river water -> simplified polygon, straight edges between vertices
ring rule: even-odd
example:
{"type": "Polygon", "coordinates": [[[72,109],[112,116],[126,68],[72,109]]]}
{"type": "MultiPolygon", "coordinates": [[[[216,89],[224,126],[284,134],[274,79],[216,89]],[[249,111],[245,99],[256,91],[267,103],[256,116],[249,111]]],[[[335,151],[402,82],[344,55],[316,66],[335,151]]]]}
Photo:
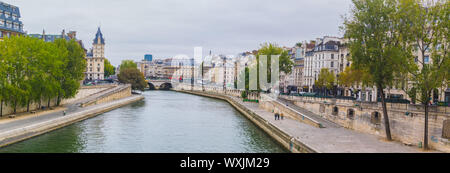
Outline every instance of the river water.
{"type": "Polygon", "coordinates": [[[285,149],[226,102],[219,100],[181,93],[170,91],[148,91],[143,93],[145,99],[140,101],[54,131],[0,149],[0,153],[16,152],[37,153],[145,153],[274,153],[287,152],[285,149]]]}

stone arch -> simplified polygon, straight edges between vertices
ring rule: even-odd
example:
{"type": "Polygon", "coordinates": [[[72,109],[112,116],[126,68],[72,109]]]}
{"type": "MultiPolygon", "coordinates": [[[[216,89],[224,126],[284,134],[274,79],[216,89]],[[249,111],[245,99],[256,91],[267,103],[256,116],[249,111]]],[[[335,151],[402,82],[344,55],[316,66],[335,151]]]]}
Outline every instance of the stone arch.
{"type": "Polygon", "coordinates": [[[379,112],[375,111],[376,112],[372,112],[371,117],[371,123],[377,125],[381,124],[381,116],[380,116],[381,114],[379,112]]]}
{"type": "Polygon", "coordinates": [[[149,90],[156,90],[156,89],[155,85],[149,82],[148,85],[149,86],[149,90]]]}
{"type": "Polygon", "coordinates": [[[353,120],[355,116],[355,112],[354,109],[348,109],[347,112],[347,118],[351,119],[352,120],[353,120]]]}
{"type": "Polygon", "coordinates": [[[337,116],[339,113],[339,108],[336,106],[335,105],[332,109],[332,115],[337,116]]]}
{"type": "Polygon", "coordinates": [[[162,90],[168,90],[172,89],[172,84],[170,83],[165,83],[161,84],[159,89],[162,90]]]}

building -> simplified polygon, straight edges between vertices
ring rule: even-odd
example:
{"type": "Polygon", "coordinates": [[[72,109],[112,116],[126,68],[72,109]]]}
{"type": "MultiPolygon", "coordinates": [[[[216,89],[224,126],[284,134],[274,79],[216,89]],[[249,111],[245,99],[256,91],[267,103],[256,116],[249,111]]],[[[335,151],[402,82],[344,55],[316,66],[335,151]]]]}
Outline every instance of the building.
{"type": "Polygon", "coordinates": [[[86,56],[87,68],[85,74],[85,80],[104,80],[104,70],[105,50],[105,40],[101,31],[99,27],[97,32],[93,41],[93,45],[92,49],[88,52],[86,56]]]}
{"type": "Polygon", "coordinates": [[[19,8],[15,6],[5,3],[0,1],[0,40],[4,39],[2,38],[13,36],[26,34],[23,30],[23,24],[20,20],[21,17],[19,8]]]}
{"type": "Polygon", "coordinates": [[[152,54],[146,54],[145,56],[144,54],[144,59],[145,61],[149,61],[149,62],[153,61],[153,57],[152,54]]]}
{"type": "Polygon", "coordinates": [[[310,43],[314,43],[314,49],[305,51],[305,55],[304,78],[305,84],[305,88],[308,88],[308,92],[313,92],[315,82],[318,78],[320,72],[322,68],[327,68],[331,72],[335,74],[336,78],[340,72],[339,61],[340,57],[339,56],[339,46],[341,45],[342,39],[337,37],[333,37],[325,36],[326,37],[316,39],[316,41],[310,43]]]}

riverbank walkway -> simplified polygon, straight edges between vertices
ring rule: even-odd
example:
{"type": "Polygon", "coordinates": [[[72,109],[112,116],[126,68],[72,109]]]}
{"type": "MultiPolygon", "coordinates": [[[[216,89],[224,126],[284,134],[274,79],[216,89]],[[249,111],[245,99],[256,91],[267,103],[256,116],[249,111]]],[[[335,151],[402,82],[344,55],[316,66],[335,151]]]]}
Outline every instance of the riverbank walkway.
{"type": "Polygon", "coordinates": [[[426,152],[420,148],[404,145],[399,142],[393,141],[387,141],[377,136],[358,132],[342,127],[332,122],[323,119],[309,111],[301,110],[296,106],[289,104],[288,106],[299,111],[305,111],[301,113],[307,113],[308,115],[325,124],[325,128],[319,128],[308,125],[292,119],[286,118],[283,120],[275,120],[273,113],[266,111],[259,107],[258,103],[248,102],[243,102],[242,99],[230,96],[226,96],[246,107],[274,125],[278,128],[288,133],[296,139],[309,146],[315,150],[322,153],[419,153],[424,152],[422,153],[436,152],[434,151],[430,151],[426,152]]]}
{"type": "MultiPolygon", "coordinates": [[[[62,107],[59,107],[54,110],[52,110],[41,112],[37,115],[31,115],[25,116],[15,119],[4,119],[0,121],[0,146],[11,143],[11,141],[16,141],[22,138],[24,138],[23,131],[28,131],[26,130],[32,131],[33,127],[44,126],[50,126],[54,124],[62,123],[63,124],[73,120],[86,118],[84,116],[103,112],[107,110],[144,98],[140,95],[134,95],[124,98],[115,100],[110,102],[98,104],[90,106],[84,107],[80,107],[81,104],[94,100],[103,94],[100,92],[66,105],[62,107]],[[62,112],[65,110],[66,111],[66,115],[62,112]],[[13,135],[16,133],[22,135],[13,135]]],[[[31,133],[25,135],[34,136],[35,134],[31,133]]]]}
{"type": "Polygon", "coordinates": [[[362,133],[345,128],[333,122],[324,119],[318,115],[282,100],[276,100],[282,103],[297,111],[307,115],[324,125],[325,128],[318,128],[286,117],[284,120],[275,120],[274,114],[259,107],[259,103],[249,102],[244,102],[241,98],[222,94],[197,91],[191,92],[188,93],[199,93],[221,95],[230,98],[235,102],[245,107],[249,110],[258,115],[272,125],[296,139],[298,141],[308,146],[315,151],[321,153],[427,153],[438,152],[433,150],[429,151],[425,151],[419,148],[411,146],[407,146],[397,141],[387,141],[383,138],[374,135],[362,133]]]}

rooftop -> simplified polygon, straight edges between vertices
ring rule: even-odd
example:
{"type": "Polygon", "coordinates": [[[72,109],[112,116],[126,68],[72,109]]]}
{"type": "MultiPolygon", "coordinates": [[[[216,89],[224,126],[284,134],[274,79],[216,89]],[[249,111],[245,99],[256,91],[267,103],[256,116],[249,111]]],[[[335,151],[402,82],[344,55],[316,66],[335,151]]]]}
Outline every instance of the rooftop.
{"type": "Polygon", "coordinates": [[[20,18],[21,17],[19,8],[15,6],[5,3],[0,1],[0,29],[15,32],[24,33],[23,28],[23,23],[19,20],[20,18]]]}

